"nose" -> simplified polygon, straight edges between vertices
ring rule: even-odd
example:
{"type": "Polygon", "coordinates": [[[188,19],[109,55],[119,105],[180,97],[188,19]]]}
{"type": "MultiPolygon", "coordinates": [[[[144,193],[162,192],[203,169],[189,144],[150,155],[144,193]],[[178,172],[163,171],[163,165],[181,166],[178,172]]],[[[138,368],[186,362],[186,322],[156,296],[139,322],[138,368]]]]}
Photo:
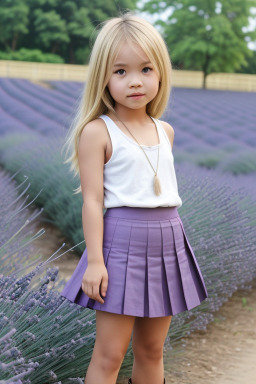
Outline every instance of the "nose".
{"type": "Polygon", "coordinates": [[[129,87],[131,88],[132,87],[136,87],[134,88],[142,86],[142,82],[140,78],[137,76],[133,76],[133,77],[130,81],[129,87]]]}

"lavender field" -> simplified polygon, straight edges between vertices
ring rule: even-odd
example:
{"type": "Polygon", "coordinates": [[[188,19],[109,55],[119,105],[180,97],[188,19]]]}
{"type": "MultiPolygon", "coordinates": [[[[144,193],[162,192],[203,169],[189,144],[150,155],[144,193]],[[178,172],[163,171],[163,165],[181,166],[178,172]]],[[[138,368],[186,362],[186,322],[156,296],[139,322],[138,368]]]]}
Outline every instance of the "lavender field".
{"type": "MultiPolygon", "coordinates": [[[[59,297],[55,288],[63,286],[64,282],[57,279],[57,270],[47,269],[49,262],[28,271],[36,262],[35,254],[29,245],[34,232],[27,228],[27,206],[32,202],[43,210],[35,213],[29,221],[38,220],[43,211],[43,220],[52,221],[74,245],[81,243],[83,239],[81,216],[82,197],[77,195],[73,196],[71,190],[79,185],[65,166],[59,150],[82,91],[82,84],[72,82],[47,82],[45,88],[26,80],[0,78],[0,165],[8,173],[0,175],[0,209],[1,221],[0,244],[0,346],[2,350],[0,370],[0,383],[36,383],[42,379],[42,384],[82,382],[95,337],[95,320],[90,309],[82,310],[59,297]],[[45,346],[41,341],[43,334],[46,341],[45,346]],[[40,283],[37,277],[44,273],[40,283]],[[32,285],[34,275],[36,279],[32,285]]],[[[166,345],[173,353],[173,370],[179,356],[182,337],[196,330],[205,330],[208,323],[214,320],[214,314],[233,293],[240,288],[250,289],[250,282],[256,278],[256,242],[255,238],[256,212],[255,196],[256,190],[256,123],[255,93],[174,88],[172,93],[168,109],[162,119],[171,123],[175,130],[174,154],[179,190],[183,203],[179,212],[203,273],[209,296],[200,306],[174,317],[166,345]]],[[[120,372],[120,377],[129,376],[132,364],[132,354],[130,346],[120,372]]],[[[85,246],[83,242],[75,249],[81,254],[85,246]]]]}
{"type": "MultiPolygon", "coordinates": [[[[248,174],[256,171],[256,159],[255,155],[256,141],[256,93],[208,90],[184,88],[173,88],[169,102],[169,106],[162,118],[172,124],[175,130],[175,136],[174,151],[176,163],[188,162],[202,167],[213,168],[223,172],[229,172],[235,174],[248,174]]],[[[51,139],[56,138],[60,141],[71,120],[74,109],[81,95],[83,84],[76,82],[69,82],[51,81],[45,82],[51,89],[35,84],[23,79],[16,79],[0,78],[0,136],[14,133],[32,135],[38,135],[43,138],[51,139]]]]}

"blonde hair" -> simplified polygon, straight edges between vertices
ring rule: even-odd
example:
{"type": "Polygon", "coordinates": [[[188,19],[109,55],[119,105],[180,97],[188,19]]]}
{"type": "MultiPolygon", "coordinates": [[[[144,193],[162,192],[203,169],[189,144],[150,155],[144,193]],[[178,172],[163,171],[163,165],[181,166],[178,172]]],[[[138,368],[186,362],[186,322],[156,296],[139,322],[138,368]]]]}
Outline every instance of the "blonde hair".
{"type": "MultiPolygon", "coordinates": [[[[88,70],[86,84],[74,119],[68,131],[63,148],[67,148],[66,154],[70,156],[63,163],[71,163],[70,169],[73,171],[75,176],[79,174],[78,151],[79,139],[83,129],[86,124],[109,111],[114,111],[114,102],[108,90],[107,85],[111,76],[115,60],[124,41],[138,44],[146,54],[160,77],[159,90],[155,98],[147,104],[146,110],[148,115],[158,118],[162,115],[167,105],[171,89],[171,76],[172,68],[171,61],[166,44],[158,31],[147,21],[129,11],[117,17],[111,18],[101,23],[102,27],[98,34],[91,53],[88,70]]],[[[76,194],[81,192],[81,184],[75,191],[76,194]]]]}

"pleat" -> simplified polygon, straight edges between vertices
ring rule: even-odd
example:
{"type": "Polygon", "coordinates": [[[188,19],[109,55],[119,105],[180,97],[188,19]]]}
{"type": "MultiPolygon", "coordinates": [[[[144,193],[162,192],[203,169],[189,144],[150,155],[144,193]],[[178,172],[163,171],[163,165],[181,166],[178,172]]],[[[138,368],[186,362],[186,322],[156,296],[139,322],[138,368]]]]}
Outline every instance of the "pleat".
{"type": "Polygon", "coordinates": [[[181,226],[183,233],[185,242],[191,256],[192,256],[193,266],[193,271],[196,270],[197,275],[193,274],[193,276],[194,280],[195,280],[199,295],[201,301],[208,297],[208,294],[206,286],[197,260],[193,250],[190,244],[187,236],[185,232],[184,226],[180,217],[177,217],[178,220],[181,226]]]}
{"type": "Polygon", "coordinates": [[[174,315],[187,309],[186,301],[185,299],[181,273],[176,250],[175,249],[175,243],[174,232],[172,228],[172,224],[171,220],[167,221],[161,222],[162,233],[163,239],[163,259],[165,270],[165,279],[167,282],[166,290],[169,294],[169,303],[166,309],[170,310],[170,314],[174,315]]]}
{"type": "Polygon", "coordinates": [[[131,227],[128,252],[127,255],[127,264],[124,294],[123,310],[122,313],[125,314],[132,314],[141,317],[145,316],[144,311],[145,298],[146,276],[146,260],[147,238],[147,226],[146,222],[138,222],[134,221],[131,227]]]}
{"type": "Polygon", "coordinates": [[[186,302],[182,301],[183,310],[189,310],[199,305],[205,297],[202,293],[201,283],[195,262],[195,256],[193,256],[193,252],[191,247],[188,247],[188,241],[185,234],[184,228],[183,228],[179,219],[172,219],[171,222],[173,232],[174,242],[174,247],[178,263],[178,268],[180,279],[182,287],[181,292],[183,291],[185,301],[186,302]]]}
{"type": "Polygon", "coordinates": [[[75,270],[72,275],[72,276],[66,284],[64,288],[61,293],[61,297],[62,296],[75,303],[82,305],[82,303],[87,306],[89,298],[87,297],[88,300],[81,300],[83,299],[81,295],[80,289],[83,276],[88,264],[87,261],[87,249],[85,249],[77,265],[75,270]]]}
{"type": "MultiPolygon", "coordinates": [[[[128,252],[130,241],[132,226],[129,220],[122,220],[118,218],[116,220],[115,231],[112,237],[111,243],[109,242],[110,249],[108,254],[108,258],[105,264],[108,272],[108,285],[106,294],[103,304],[95,302],[94,309],[97,309],[113,313],[123,314],[123,304],[125,292],[127,267],[128,257],[128,252]]],[[[114,218],[107,218],[108,222],[106,226],[108,232],[110,223],[114,218]]],[[[110,233],[106,233],[106,241],[103,245],[107,246],[107,239],[111,239],[110,233]]]]}
{"type": "Polygon", "coordinates": [[[87,260],[86,262],[87,256],[87,250],[85,249],[77,265],[75,270],[72,275],[72,276],[66,284],[64,288],[61,292],[61,296],[63,296],[70,300],[70,301],[75,302],[80,288],[82,277],[86,269],[87,265],[87,260]]]}
{"type": "Polygon", "coordinates": [[[191,255],[187,253],[185,246],[183,233],[179,221],[173,219],[172,223],[172,227],[174,236],[175,245],[175,249],[178,261],[179,269],[180,274],[182,283],[183,291],[186,303],[187,309],[190,309],[200,304],[200,301],[198,293],[194,276],[192,277],[193,271],[194,273],[193,267],[191,261],[191,255]]]}
{"type": "Polygon", "coordinates": [[[151,317],[163,316],[165,313],[165,307],[163,291],[162,283],[163,273],[162,250],[162,237],[161,228],[158,221],[148,221],[148,235],[147,256],[146,254],[147,262],[147,272],[148,296],[144,298],[148,303],[149,311],[144,315],[151,317]]]}

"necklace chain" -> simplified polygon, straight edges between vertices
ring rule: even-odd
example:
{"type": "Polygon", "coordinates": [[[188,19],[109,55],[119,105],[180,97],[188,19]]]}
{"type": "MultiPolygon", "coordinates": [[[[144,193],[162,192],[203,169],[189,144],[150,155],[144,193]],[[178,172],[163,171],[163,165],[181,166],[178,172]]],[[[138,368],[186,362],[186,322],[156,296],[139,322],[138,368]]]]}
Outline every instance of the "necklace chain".
{"type": "Polygon", "coordinates": [[[157,127],[155,121],[153,121],[156,128],[157,133],[158,137],[159,144],[158,145],[158,150],[157,165],[156,172],[152,165],[147,155],[142,147],[142,146],[135,137],[130,131],[126,125],[120,118],[116,112],[114,111],[115,114],[121,122],[126,128],[138,144],[143,151],[153,171],[155,175],[154,180],[154,186],[155,194],[159,195],[161,192],[160,182],[157,175],[159,162],[159,155],[160,139],[157,127]]]}

